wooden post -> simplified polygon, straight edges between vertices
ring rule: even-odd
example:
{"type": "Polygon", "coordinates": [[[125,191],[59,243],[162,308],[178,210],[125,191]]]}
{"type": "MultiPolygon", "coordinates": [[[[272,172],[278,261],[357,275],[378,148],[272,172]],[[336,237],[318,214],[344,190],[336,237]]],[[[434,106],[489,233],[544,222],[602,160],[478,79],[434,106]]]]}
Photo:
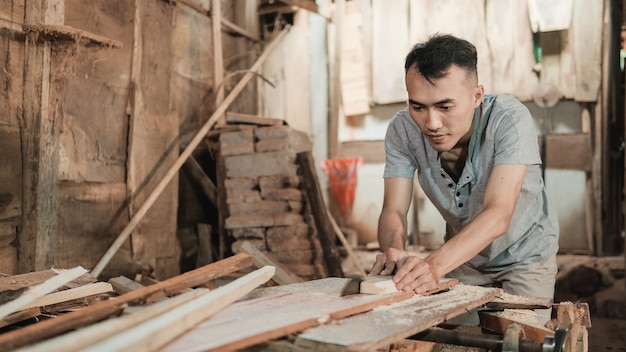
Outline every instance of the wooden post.
{"type": "Polygon", "coordinates": [[[333,19],[334,31],[334,51],[330,73],[329,122],[328,134],[329,148],[329,158],[333,158],[340,154],[340,150],[338,135],[338,125],[341,103],[341,54],[341,42],[343,27],[343,20],[345,5],[345,0],[336,0],[334,3],[333,19]]]}
{"type": "Polygon", "coordinates": [[[299,173],[302,178],[302,186],[306,191],[307,197],[316,226],[319,239],[323,249],[323,253],[327,271],[330,276],[345,277],[341,265],[341,261],[336,244],[335,231],[327,216],[327,210],[322,196],[322,192],[318,181],[313,158],[311,152],[303,152],[297,154],[297,163],[299,167],[299,173]]]}
{"type": "MultiPolygon", "coordinates": [[[[25,47],[23,105],[23,114],[20,128],[22,137],[23,193],[22,216],[22,226],[18,234],[18,272],[26,272],[43,270],[51,267],[54,262],[54,257],[57,234],[57,186],[58,164],[58,137],[54,111],[50,110],[50,95],[51,47],[48,41],[38,42],[36,36],[28,35],[25,47]]],[[[24,3],[24,25],[43,24],[64,24],[64,9],[62,0],[33,0],[24,3]]]]}

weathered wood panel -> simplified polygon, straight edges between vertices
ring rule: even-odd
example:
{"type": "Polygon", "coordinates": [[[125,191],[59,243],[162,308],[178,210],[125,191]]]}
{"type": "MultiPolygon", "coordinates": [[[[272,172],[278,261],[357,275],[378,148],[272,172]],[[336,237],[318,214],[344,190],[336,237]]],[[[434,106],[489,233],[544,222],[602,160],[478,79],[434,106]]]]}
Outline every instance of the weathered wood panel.
{"type": "MultiPolygon", "coordinates": [[[[171,67],[173,54],[171,45],[173,9],[167,2],[145,2],[140,0],[135,2],[133,55],[131,85],[135,88],[132,95],[129,142],[127,188],[132,197],[130,209],[132,216],[143,204],[178,155],[178,119],[171,109],[170,98],[171,67]]],[[[176,236],[176,209],[178,193],[178,177],[175,176],[137,226],[131,237],[133,257],[137,260],[152,264],[157,279],[163,279],[177,274],[180,249],[176,236]]]]}
{"type": "MultiPolygon", "coordinates": [[[[492,82],[492,59],[484,23],[486,19],[484,2],[479,2],[480,7],[475,0],[445,0],[441,1],[410,1],[410,40],[412,44],[426,39],[437,32],[455,35],[467,40],[476,46],[478,54],[478,69],[479,81],[485,88],[486,92],[494,92],[494,86],[492,82]]],[[[392,38],[397,34],[391,33],[385,40],[392,38]]],[[[395,64],[402,67],[403,63],[399,62],[395,64]]],[[[405,93],[401,101],[406,100],[405,93]]],[[[376,55],[386,55],[382,52],[376,55]]],[[[400,87],[404,90],[404,84],[400,87]]]]}

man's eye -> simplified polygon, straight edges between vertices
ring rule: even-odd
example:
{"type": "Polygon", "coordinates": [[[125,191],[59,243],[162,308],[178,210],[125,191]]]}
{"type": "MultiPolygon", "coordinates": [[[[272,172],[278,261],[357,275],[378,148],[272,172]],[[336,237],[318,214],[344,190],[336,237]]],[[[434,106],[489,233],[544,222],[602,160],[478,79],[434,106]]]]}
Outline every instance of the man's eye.
{"type": "Polygon", "coordinates": [[[451,106],[443,105],[439,107],[441,110],[446,111],[450,110],[452,108],[451,106]]]}
{"type": "Polygon", "coordinates": [[[421,111],[425,109],[421,106],[418,106],[414,105],[412,106],[413,110],[417,111],[421,111]]]}

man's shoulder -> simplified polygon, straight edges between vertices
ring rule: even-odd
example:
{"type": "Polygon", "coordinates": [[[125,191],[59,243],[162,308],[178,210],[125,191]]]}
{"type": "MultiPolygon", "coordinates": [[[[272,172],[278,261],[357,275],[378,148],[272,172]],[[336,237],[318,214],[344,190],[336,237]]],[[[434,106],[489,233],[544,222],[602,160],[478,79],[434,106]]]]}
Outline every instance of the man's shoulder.
{"type": "Polygon", "coordinates": [[[483,98],[483,104],[490,105],[495,105],[501,108],[516,106],[523,106],[520,100],[519,100],[514,96],[506,94],[485,94],[483,98]]]}

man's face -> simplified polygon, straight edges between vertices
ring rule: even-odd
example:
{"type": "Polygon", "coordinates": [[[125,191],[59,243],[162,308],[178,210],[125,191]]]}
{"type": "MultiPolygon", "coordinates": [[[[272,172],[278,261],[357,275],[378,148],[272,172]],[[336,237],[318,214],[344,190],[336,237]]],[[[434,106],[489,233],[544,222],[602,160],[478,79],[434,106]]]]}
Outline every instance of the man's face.
{"type": "Polygon", "coordinates": [[[461,139],[470,132],[475,108],[479,106],[482,101],[484,91],[482,86],[477,86],[474,80],[467,78],[466,71],[453,64],[449,69],[447,75],[431,84],[414,68],[409,69],[405,77],[408,96],[409,111],[412,118],[427,138],[431,146],[440,153],[453,149],[461,139]]]}

